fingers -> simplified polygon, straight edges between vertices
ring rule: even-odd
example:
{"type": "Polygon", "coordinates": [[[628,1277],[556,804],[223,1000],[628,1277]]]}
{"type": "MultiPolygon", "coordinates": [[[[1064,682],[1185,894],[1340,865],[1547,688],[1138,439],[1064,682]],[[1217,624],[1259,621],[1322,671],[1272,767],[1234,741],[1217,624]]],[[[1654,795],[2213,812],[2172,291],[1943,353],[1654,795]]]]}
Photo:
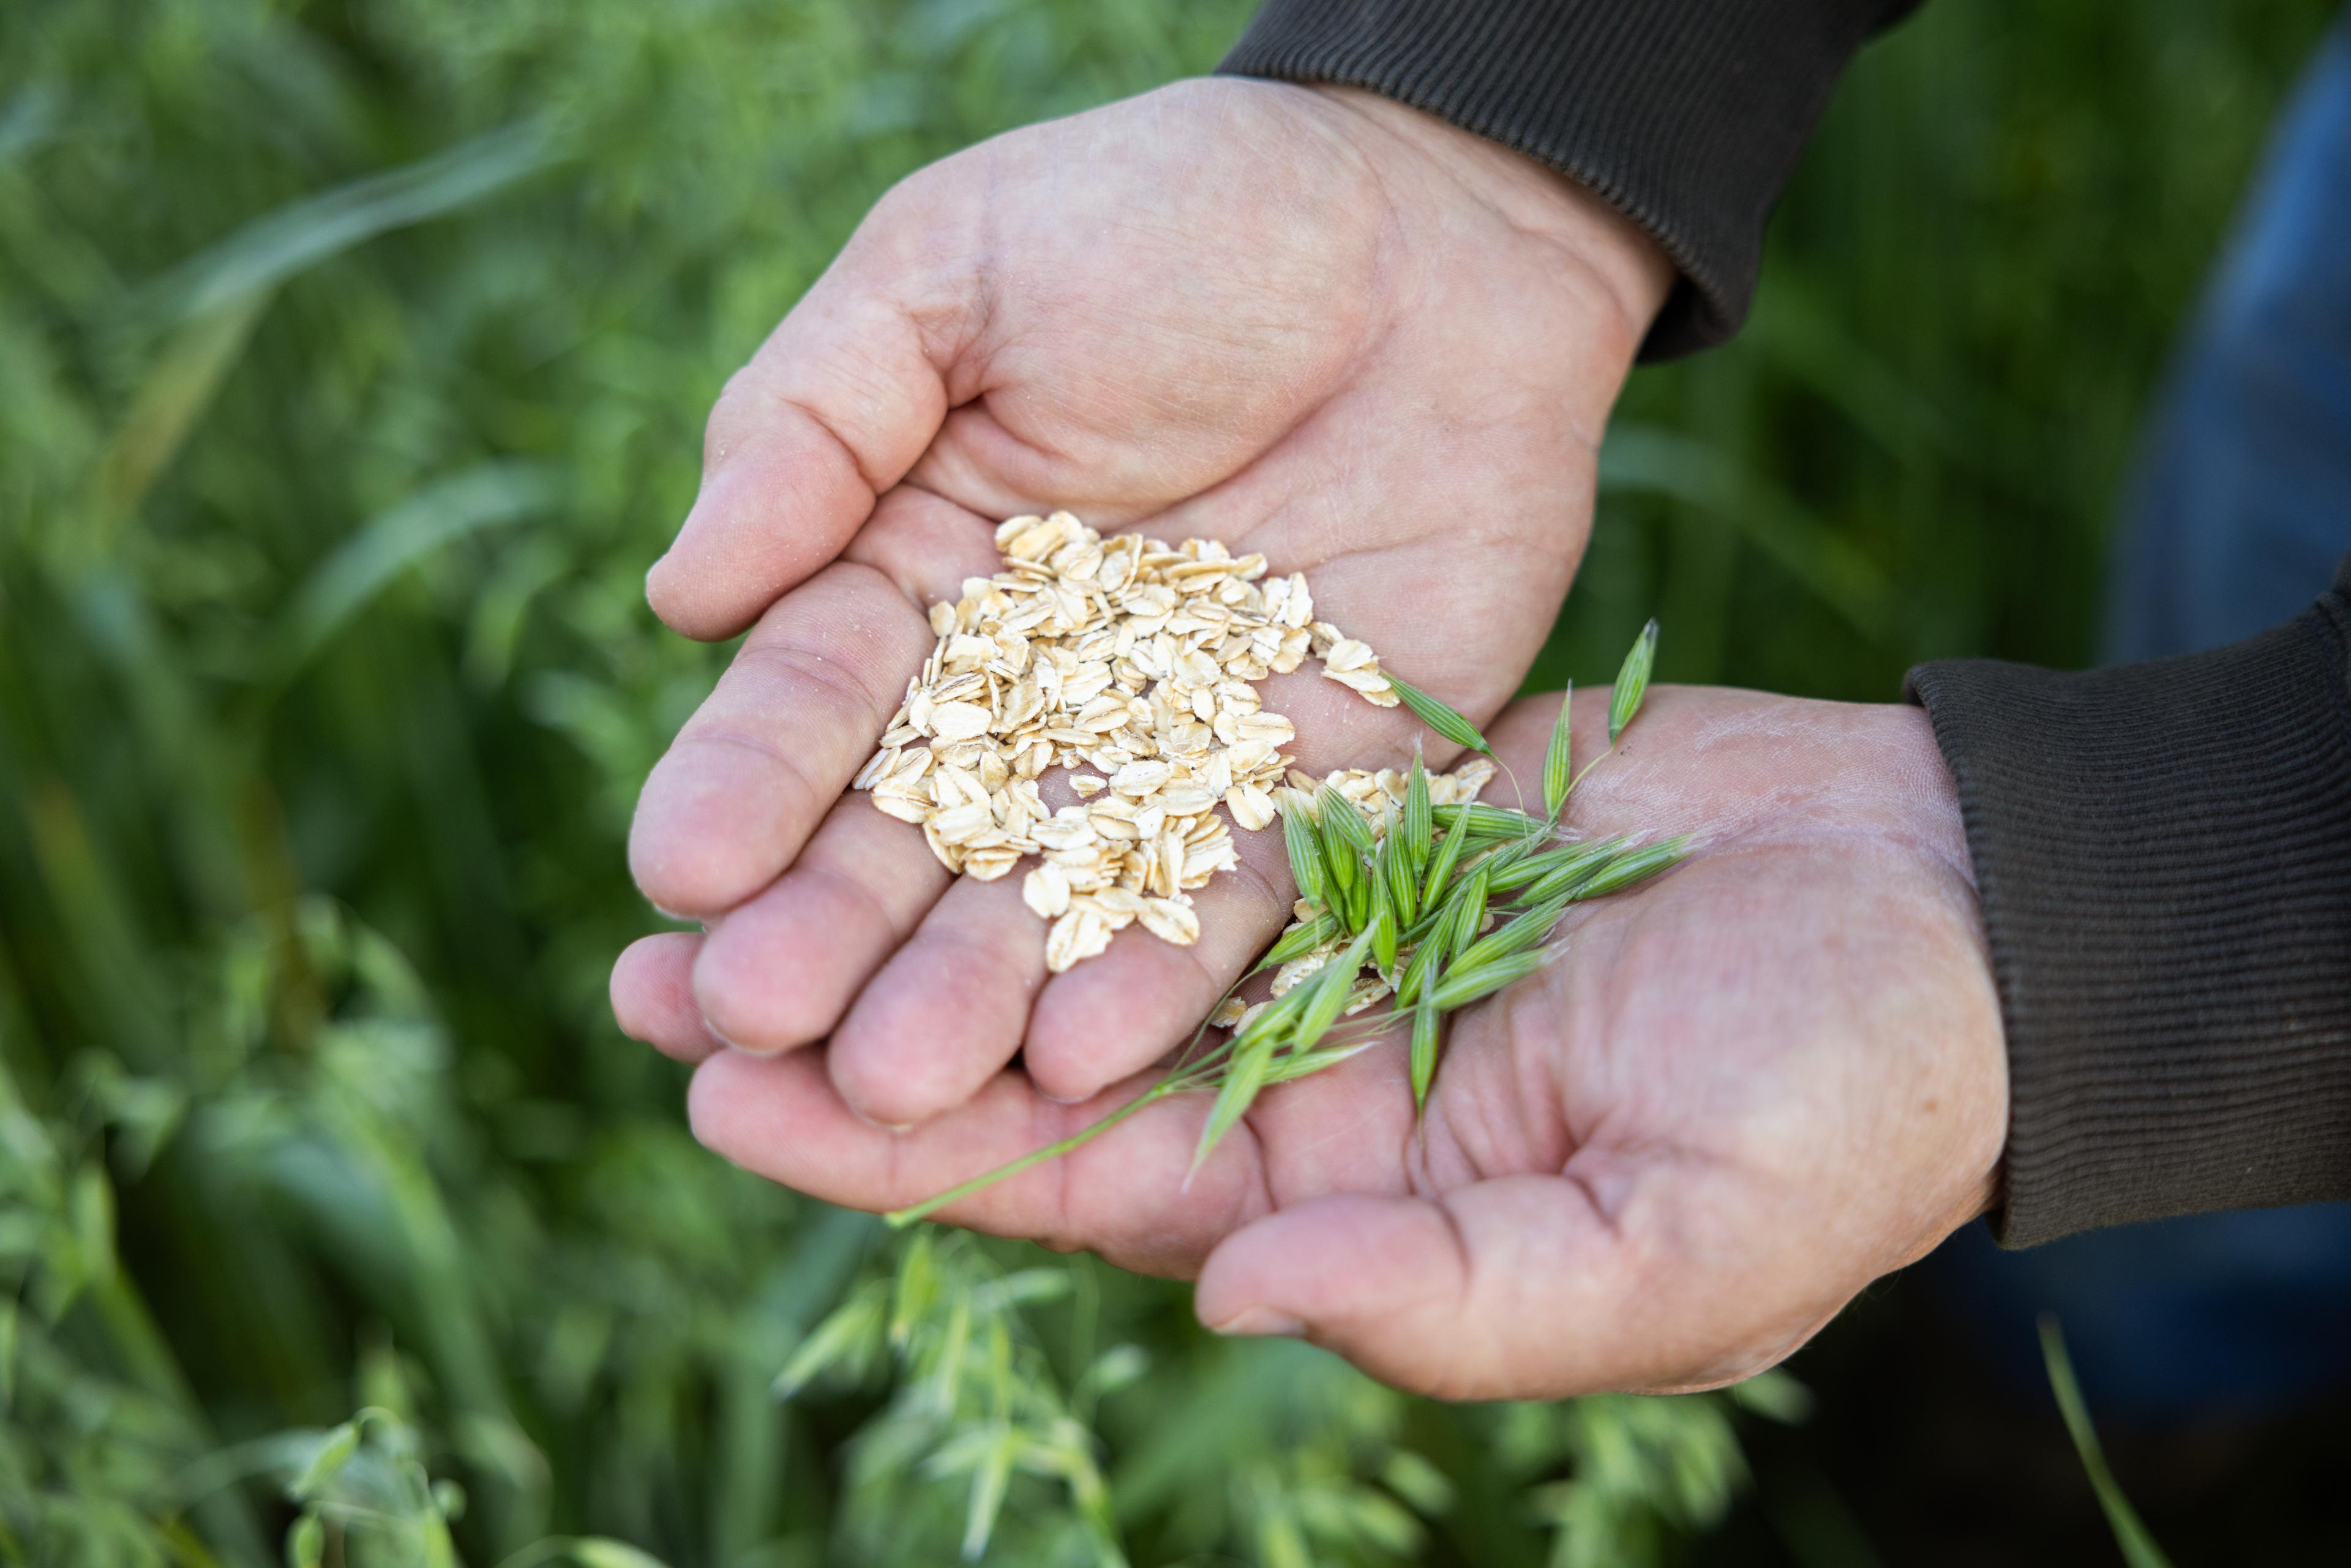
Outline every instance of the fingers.
{"type": "Polygon", "coordinates": [[[703,486],[674,542],[648,575],[647,595],[659,617],[684,635],[715,640],[739,632],[774,600],[834,558],[872,509],[876,498],[906,474],[935,435],[951,401],[947,380],[975,329],[978,308],[969,215],[952,181],[917,180],[902,186],[873,211],[839,257],[721,393],[707,424],[703,486]]]}
{"type": "Polygon", "coordinates": [[[1059,1101],[1083,1100],[1157,1061],[1192,1037],[1203,1018],[1288,920],[1293,892],[1279,831],[1234,833],[1241,862],[1193,894],[1201,936],[1189,948],[1168,944],[1136,924],[1119,933],[1103,954],[1050,979],[1036,999],[1026,1037],[1024,1065],[1040,1090],[1059,1101]]]}
{"type": "MultiPolygon", "coordinates": [[[[875,1211],[910,1205],[1086,1127],[1144,1091],[1148,1080],[1132,1080],[1085,1105],[1062,1106],[1045,1100],[1019,1073],[1000,1073],[951,1113],[909,1132],[892,1132],[858,1119],[834,1089],[819,1052],[803,1051],[769,1059],[722,1051],[697,1070],[687,1101],[694,1132],[704,1144],[742,1166],[829,1202],[875,1211]]],[[[1163,1100],[1071,1154],[1009,1176],[939,1212],[943,1221],[1064,1248],[1088,1247],[1123,1266],[1151,1273],[1187,1277],[1219,1236],[1270,1207],[1256,1146],[1247,1126],[1235,1129],[1187,1186],[1186,1179],[1207,1101],[1203,1094],[1163,1100]]]]}
{"type": "Polygon", "coordinates": [[[1017,875],[990,882],[959,879],[936,901],[913,935],[864,988],[834,1035],[827,1054],[833,1083],[854,1113],[886,1127],[903,1127],[930,1119],[959,1104],[988,1082],[1021,1046],[1032,998],[1045,978],[1045,925],[1023,903],[1017,875]]]}
{"type": "Polygon", "coordinates": [[[643,937],[626,948],[616,962],[610,982],[610,999],[616,1020],[622,1032],[681,1061],[697,1063],[724,1047],[705,1026],[692,992],[691,974],[702,937],[691,933],[664,933],[643,937]]]}
{"type": "Polygon", "coordinates": [[[869,567],[839,562],[768,611],[709,697],[684,727],[646,782],[632,824],[629,857],[638,885],[657,907],[686,916],[716,915],[749,897],[788,865],[866,759],[934,642],[923,615],[888,578],[869,567]]]}
{"type": "Polygon", "coordinates": [[[911,934],[950,881],[918,831],[883,814],[862,793],[842,797],[789,870],[772,884],[713,924],[692,968],[692,999],[713,1031],[745,1051],[774,1052],[812,1043],[832,1030],[863,985],[911,934]]]}

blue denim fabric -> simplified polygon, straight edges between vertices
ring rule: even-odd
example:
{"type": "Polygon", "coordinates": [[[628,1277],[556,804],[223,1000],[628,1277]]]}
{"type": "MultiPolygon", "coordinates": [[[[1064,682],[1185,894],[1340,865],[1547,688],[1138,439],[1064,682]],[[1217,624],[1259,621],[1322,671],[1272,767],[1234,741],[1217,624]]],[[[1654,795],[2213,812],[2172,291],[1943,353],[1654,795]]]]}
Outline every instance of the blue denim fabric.
{"type": "Polygon", "coordinates": [[[2280,121],[2256,188],[2189,335],[2154,420],[2119,536],[2111,580],[2106,656],[2117,663],[2211,648],[2245,638],[2300,612],[2328,584],[2336,563],[2351,548],[2351,19],[2335,28],[2280,121]]]}
{"type": "MultiPolygon", "coordinates": [[[[2326,584],[2351,545],[2351,18],[2346,18],[2314,62],[2274,132],[2265,166],[2181,351],[2152,423],[2113,559],[2106,654],[2118,663],[2195,651],[2239,640],[2297,614],[2326,584]]],[[[1928,1281],[2020,1387],[2043,1385],[2032,1320],[2042,1309],[2058,1312],[2090,1401],[2106,1416],[2149,1425],[2283,1410],[2318,1398],[2351,1376],[2351,1205],[2334,1204],[2183,1218],[2087,1234],[2025,1252],[2001,1253],[1980,1226],[1965,1228],[1926,1264],[1928,1281]]]]}

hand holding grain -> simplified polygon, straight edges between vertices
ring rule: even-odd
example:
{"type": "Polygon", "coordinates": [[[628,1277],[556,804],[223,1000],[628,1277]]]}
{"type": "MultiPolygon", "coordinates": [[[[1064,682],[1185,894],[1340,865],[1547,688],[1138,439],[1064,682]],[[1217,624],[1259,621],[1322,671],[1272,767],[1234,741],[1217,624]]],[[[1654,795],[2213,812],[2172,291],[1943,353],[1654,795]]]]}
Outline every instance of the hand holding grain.
{"type": "MultiPolygon", "coordinates": [[[[860,1116],[903,1126],[952,1111],[980,1092],[1019,1051],[1040,1090],[1082,1100],[1176,1044],[1284,922],[1290,899],[1278,835],[1245,834],[1239,870],[1199,894],[1200,942],[1177,950],[1135,928],[1070,974],[1048,977],[1039,921],[1020,901],[1019,881],[951,880],[919,835],[845,790],[934,643],[925,611],[997,568],[995,520],[1065,506],[1105,531],[1211,538],[1312,579],[1318,603],[1400,674],[1482,720],[1505,702],[1540,646],[1583,549],[1602,426],[1671,269],[1622,217],[1530,161],[1410,110],[1364,95],[1230,79],[1192,82],[998,139],[913,176],[888,196],[721,398],[710,419],[702,493],[648,590],[666,622],[696,637],[751,632],[729,672],[646,784],[631,841],[632,867],[649,899],[708,928],[645,939],[615,969],[615,1008],[632,1031],[680,1050],[725,1040],[769,1053],[826,1042],[808,1061],[860,1116]]],[[[1266,682],[1265,705],[1296,722],[1290,753],[1306,771],[1404,761],[1418,726],[1305,671],[1266,682]]]]}
{"type": "MultiPolygon", "coordinates": [[[[1422,1129],[1416,1128],[1401,1036],[1315,1076],[1270,1088],[1186,1186],[1208,1094],[1166,1099],[1079,1152],[971,1195],[941,1218],[1197,1281],[1202,1320],[1236,1333],[1301,1332],[1395,1385],[1452,1396],[1552,1396],[1607,1388],[1661,1390],[1719,1384],[1760,1371],[1793,1351],[1871,1280],[1919,1256],[1989,1203],[2005,1123],[2006,1077],[1998,1009],[1953,790],[1920,712],[1700,689],[1655,688],[1637,728],[1576,790],[1568,815],[1578,831],[1689,833],[1691,858],[1653,883],[1569,912],[1557,963],[1457,1018],[1422,1129]]],[[[721,1051],[701,1063],[690,1099],[697,1135],[743,1166],[831,1201],[880,1210],[909,1203],[1094,1122],[1149,1086],[1141,1073],[1081,1106],[1055,1105],[1022,1073],[1000,1072],[964,1106],[909,1134],[878,1130],[852,1115],[813,1052],[769,1060],[721,1051]]],[[[1489,730],[1499,756],[1522,780],[1539,778],[1556,700],[1517,703],[1489,730]]],[[[1608,693],[1577,695],[1577,757],[1603,749],[1608,693]]]]}

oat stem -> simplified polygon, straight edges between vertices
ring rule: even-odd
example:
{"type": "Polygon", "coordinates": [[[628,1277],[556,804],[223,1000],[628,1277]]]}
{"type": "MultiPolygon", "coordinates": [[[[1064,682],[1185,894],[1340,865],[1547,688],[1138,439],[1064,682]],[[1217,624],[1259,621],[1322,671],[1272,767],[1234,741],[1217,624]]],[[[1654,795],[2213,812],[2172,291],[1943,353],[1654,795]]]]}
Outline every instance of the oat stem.
{"type": "Polygon", "coordinates": [[[1187,1072],[1170,1076],[1123,1107],[1066,1138],[1017,1158],[913,1206],[886,1213],[883,1218],[893,1229],[904,1228],[1000,1180],[1071,1152],[1131,1117],[1148,1105],[1192,1085],[1192,1075],[1187,1072]]]}

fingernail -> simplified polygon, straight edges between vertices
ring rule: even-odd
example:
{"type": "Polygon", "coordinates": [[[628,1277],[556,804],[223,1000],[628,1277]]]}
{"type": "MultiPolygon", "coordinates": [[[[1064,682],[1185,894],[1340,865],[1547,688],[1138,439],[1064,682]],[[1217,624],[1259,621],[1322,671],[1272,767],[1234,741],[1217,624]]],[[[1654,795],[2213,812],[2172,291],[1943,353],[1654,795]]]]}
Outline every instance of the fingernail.
{"type": "Polygon", "coordinates": [[[1220,1324],[1213,1325],[1213,1332],[1228,1336],[1299,1337],[1303,1335],[1306,1326],[1302,1321],[1290,1314],[1265,1306],[1251,1306],[1220,1324]]]}

